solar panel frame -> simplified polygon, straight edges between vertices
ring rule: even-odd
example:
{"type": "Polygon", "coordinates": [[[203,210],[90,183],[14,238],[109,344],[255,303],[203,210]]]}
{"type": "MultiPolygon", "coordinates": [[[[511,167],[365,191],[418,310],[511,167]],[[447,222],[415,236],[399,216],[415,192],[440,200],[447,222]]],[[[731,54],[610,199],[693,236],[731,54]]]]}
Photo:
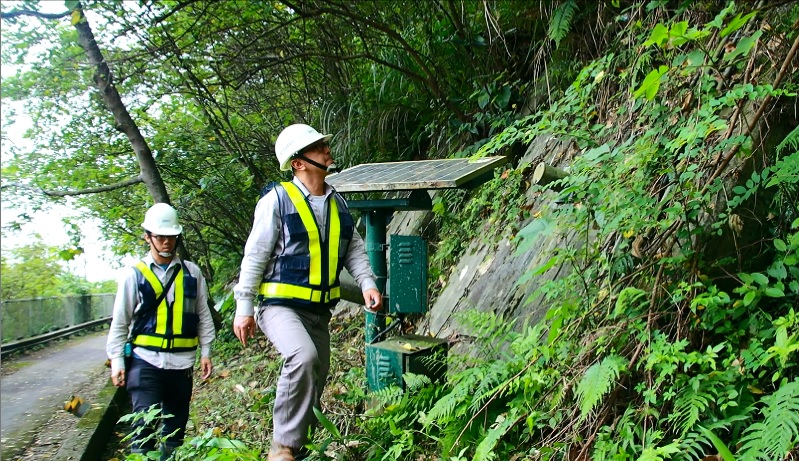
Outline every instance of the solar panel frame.
{"type": "Polygon", "coordinates": [[[362,164],[347,169],[339,173],[328,176],[325,180],[339,192],[368,192],[391,191],[423,189],[444,189],[461,187],[486,174],[495,168],[507,162],[507,158],[503,156],[492,157],[430,160],[362,164]]]}

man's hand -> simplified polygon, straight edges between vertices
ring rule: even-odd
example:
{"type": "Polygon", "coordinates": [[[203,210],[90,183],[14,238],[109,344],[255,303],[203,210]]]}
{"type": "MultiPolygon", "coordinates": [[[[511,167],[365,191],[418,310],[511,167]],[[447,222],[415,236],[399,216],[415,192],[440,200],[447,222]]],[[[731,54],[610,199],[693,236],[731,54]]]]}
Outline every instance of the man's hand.
{"type": "Polygon", "coordinates": [[[363,295],[366,307],[369,310],[375,312],[382,310],[383,305],[382,300],[382,296],[377,289],[369,289],[365,291],[364,290],[363,295]]]}
{"type": "Polygon", "coordinates": [[[253,316],[236,316],[233,323],[234,334],[246,348],[248,338],[254,338],[256,325],[253,316]]]}
{"type": "Polygon", "coordinates": [[[201,365],[202,379],[208,379],[212,373],[213,367],[211,359],[208,357],[201,357],[201,365]]]}
{"type": "Polygon", "coordinates": [[[125,369],[116,370],[116,371],[112,370],[111,375],[111,379],[114,386],[119,387],[124,387],[126,383],[125,382],[125,369]]]}

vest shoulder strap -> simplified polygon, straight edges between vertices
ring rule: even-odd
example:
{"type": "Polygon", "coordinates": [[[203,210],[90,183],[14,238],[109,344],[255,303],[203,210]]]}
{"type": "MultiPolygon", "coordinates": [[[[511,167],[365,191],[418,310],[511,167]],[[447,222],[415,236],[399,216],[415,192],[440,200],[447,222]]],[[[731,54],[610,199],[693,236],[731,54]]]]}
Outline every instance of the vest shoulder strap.
{"type": "Polygon", "coordinates": [[[134,266],[142,274],[152,287],[156,295],[156,300],[150,309],[156,309],[163,300],[180,271],[182,270],[185,264],[182,260],[177,270],[176,269],[172,274],[165,285],[162,285],[159,279],[144,261],[140,261],[134,266]]]}

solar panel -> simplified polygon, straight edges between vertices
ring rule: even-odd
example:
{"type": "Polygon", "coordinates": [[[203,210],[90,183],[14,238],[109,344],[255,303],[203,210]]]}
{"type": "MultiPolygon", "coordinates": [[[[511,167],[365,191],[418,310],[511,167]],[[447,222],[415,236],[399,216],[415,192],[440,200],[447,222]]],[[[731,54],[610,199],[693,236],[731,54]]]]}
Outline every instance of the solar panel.
{"type": "Polygon", "coordinates": [[[507,158],[503,156],[494,157],[430,160],[364,164],[358,165],[327,177],[326,181],[339,192],[366,192],[456,188],[470,185],[488,175],[493,169],[506,163],[507,158]]]}

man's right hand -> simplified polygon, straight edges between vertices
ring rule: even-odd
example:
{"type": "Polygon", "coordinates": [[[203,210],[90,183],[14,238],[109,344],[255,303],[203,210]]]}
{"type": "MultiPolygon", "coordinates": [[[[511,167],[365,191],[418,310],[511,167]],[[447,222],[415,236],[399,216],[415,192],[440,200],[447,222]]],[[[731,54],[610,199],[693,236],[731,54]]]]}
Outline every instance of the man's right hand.
{"type": "Polygon", "coordinates": [[[117,387],[125,387],[125,370],[120,368],[120,370],[112,371],[111,376],[112,383],[117,387]]]}
{"type": "Polygon", "coordinates": [[[254,338],[256,325],[253,316],[236,316],[233,323],[234,334],[246,348],[248,338],[254,338]]]}

